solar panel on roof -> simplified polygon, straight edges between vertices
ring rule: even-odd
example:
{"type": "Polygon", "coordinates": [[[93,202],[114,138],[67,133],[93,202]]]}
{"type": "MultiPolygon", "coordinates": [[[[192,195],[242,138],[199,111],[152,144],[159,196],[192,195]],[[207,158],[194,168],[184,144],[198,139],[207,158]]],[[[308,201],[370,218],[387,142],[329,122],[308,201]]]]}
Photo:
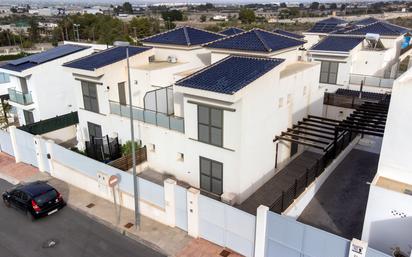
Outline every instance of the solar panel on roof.
{"type": "Polygon", "coordinates": [[[78,45],[71,45],[67,44],[69,45],[64,45],[48,50],[44,52],[32,55],[15,60],[9,62],[10,64],[15,65],[19,65],[28,62],[39,64],[70,54],[86,48],[86,47],[78,45]]]}

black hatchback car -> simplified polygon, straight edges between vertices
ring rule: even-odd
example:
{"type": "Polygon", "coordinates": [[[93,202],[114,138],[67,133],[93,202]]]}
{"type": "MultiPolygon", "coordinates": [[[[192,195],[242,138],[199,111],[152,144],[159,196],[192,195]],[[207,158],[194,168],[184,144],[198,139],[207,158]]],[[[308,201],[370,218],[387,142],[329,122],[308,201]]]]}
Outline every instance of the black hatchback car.
{"type": "Polygon", "coordinates": [[[50,215],[56,212],[62,208],[66,205],[60,193],[55,189],[51,186],[45,182],[39,181],[18,185],[7,191],[2,194],[4,204],[8,207],[13,207],[24,212],[30,220],[41,217],[50,215]]]}

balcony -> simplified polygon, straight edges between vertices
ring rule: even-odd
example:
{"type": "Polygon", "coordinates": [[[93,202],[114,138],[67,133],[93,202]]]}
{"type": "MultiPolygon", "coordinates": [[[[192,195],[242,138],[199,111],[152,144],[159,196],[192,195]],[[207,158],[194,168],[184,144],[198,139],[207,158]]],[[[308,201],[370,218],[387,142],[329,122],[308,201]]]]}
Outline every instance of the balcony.
{"type": "MultiPolygon", "coordinates": [[[[165,128],[179,132],[184,133],[184,120],[183,118],[163,113],[132,106],[133,119],[140,121],[150,124],[165,128]]],[[[110,107],[110,113],[124,117],[130,118],[130,105],[121,105],[117,102],[109,101],[110,107]]]]}
{"type": "Polygon", "coordinates": [[[22,105],[28,105],[33,104],[33,101],[31,93],[24,93],[16,90],[12,88],[9,88],[8,91],[9,97],[9,101],[22,105]]]}
{"type": "Polygon", "coordinates": [[[386,78],[373,76],[357,74],[350,74],[350,79],[349,84],[354,85],[358,85],[360,86],[363,82],[363,86],[377,87],[384,88],[392,88],[395,79],[390,78],[386,78]]]}

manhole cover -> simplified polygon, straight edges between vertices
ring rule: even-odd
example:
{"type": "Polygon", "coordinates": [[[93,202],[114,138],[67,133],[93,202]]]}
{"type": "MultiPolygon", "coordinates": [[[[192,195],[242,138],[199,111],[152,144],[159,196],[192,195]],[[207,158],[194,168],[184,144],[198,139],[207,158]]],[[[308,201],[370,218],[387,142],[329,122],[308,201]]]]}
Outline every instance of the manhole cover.
{"type": "Polygon", "coordinates": [[[232,253],[226,250],[222,250],[220,254],[220,256],[227,257],[232,253]]]}
{"type": "Polygon", "coordinates": [[[128,229],[132,227],[134,224],[129,222],[130,223],[125,224],[124,227],[128,228],[128,229]]]}
{"type": "Polygon", "coordinates": [[[46,241],[42,244],[43,249],[44,248],[51,248],[55,247],[58,243],[59,241],[55,239],[50,239],[46,241]]]}
{"type": "Polygon", "coordinates": [[[91,203],[86,206],[87,208],[91,208],[95,206],[95,204],[93,203],[91,203]]]}

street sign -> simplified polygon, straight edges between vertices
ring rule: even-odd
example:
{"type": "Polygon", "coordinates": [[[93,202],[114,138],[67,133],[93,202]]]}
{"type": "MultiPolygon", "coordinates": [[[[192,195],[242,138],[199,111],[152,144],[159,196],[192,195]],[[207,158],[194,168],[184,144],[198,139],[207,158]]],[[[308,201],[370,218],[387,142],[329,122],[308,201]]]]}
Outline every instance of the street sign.
{"type": "Polygon", "coordinates": [[[108,181],[108,183],[109,187],[113,187],[117,185],[119,181],[119,177],[115,175],[111,175],[108,181]]]}

